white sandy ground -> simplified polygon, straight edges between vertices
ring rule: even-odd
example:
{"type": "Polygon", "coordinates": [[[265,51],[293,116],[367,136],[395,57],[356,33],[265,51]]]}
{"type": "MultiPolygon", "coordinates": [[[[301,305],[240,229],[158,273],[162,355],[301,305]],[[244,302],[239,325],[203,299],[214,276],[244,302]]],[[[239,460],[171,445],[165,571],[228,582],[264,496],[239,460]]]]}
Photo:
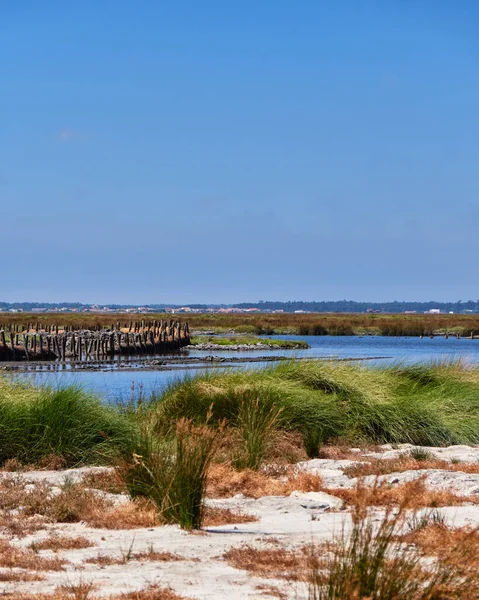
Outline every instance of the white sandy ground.
{"type": "MultiPolygon", "coordinates": [[[[224,600],[263,599],[274,598],[258,586],[276,586],[292,599],[307,599],[307,590],[304,584],[254,577],[245,571],[232,568],[221,556],[230,548],[245,544],[268,548],[281,546],[288,549],[329,539],[350,527],[350,514],[341,507],[341,500],[322,493],[308,493],[294,492],[288,497],[271,496],[253,500],[239,495],[230,499],[208,500],[211,504],[253,514],[259,519],[255,522],[207,528],[204,532],[189,534],[174,526],[124,530],[93,529],[82,523],[53,525],[35,534],[11,542],[23,546],[47,537],[53,532],[70,536],[83,536],[97,545],[91,548],[63,551],[56,554],[70,562],[66,571],[40,573],[47,578],[39,582],[13,583],[0,583],[0,595],[5,592],[51,592],[59,585],[93,582],[97,587],[96,593],[102,595],[139,590],[153,584],[159,584],[191,598],[224,600]],[[85,559],[99,555],[121,557],[131,552],[147,551],[151,549],[179,554],[184,560],[167,562],[130,560],[121,565],[101,566],[84,563],[85,559]]],[[[409,451],[413,446],[403,445],[395,449],[387,446],[374,453],[357,451],[357,461],[318,459],[300,463],[298,468],[320,474],[327,487],[354,487],[357,480],[346,476],[342,469],[366,458],[394,458],[409,451]]],[[[479,475],[445,470],[422,470],[388,474],[382,477],[394,485],[425,475],[429,487],[449,488],[465,496],[479,494],[479,475]]],[[[56,486],[61,485],[67,477],[72,481],[79,480],[88,471],[102,471],[102,468],[84,468],[64,471],[42,471],[21,473],[22,477],[33,484],[42,480],[56,486]]],[[[479,505],[465,505],[439,509],[451,526],[479,525],[479,505]]],[[[479,448],[464,446],[428,449],[437,457],[448,461],[479,462],[479,448]]],[[[52,551],[40,551],[42,556],[53,556],[52,551]]],[[[12,473],[2,473],[1,477],[11,477],[12,473]]]]}

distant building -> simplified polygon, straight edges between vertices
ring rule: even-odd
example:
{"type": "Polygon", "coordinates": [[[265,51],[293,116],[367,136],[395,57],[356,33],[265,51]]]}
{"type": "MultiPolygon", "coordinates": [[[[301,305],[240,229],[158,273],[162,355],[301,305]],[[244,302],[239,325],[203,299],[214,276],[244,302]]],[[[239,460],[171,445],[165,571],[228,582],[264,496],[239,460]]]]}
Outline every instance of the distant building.
{"type": "Polygon", "coordinates": [[[423,314],[440,314],[442,310],[434,308],[424,312],[426,313],[423,314]]]}

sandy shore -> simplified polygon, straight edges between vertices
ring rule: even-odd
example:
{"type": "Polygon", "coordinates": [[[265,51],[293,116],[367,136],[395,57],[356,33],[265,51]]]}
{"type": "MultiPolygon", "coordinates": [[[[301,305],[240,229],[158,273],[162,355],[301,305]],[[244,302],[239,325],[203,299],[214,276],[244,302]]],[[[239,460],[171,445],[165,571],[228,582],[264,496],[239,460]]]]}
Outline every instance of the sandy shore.
{"type": "MultiPolygon", "coordinates": [[[[57,556],[67,561],[64,570],[42,572],[43,581],[0,582],[0,592],[51,592],[61,585],[91,582],[99,595],[139,590],[154,584],[165,586],[186,597],[202,599],[233,600],[278,598],[282,592],[286,598],[307,598],[306,583],[257,577],[244,570],[235,568],[226,561],[223,555],[229,549],[245,545],[267,548],[272,545],[290,550],[331,538],[351,526],[351,515],[341,499],[324,492],[293,492],[286,496],[267,496],[255,499],[240,494],[231,498],[207,499],[208,504],[255,516],[257,520],[249,523],[233,523],[207,528],[201,532],[187,533],[175,526],[165,526],[131,529],[97,529],[82,523],[52,523],[29,535],[14,537],[9,532],[1,532],[0,539],[8,540],[15,546],[26,548],[55,534],[86,538],[92,546],[70,550],[39,550],[37,555],[45,557],[57,556]],[[174,560],[151,560],[146,557],[135,559],[135,554],[153,551],[175,554],[174,560]],[[99,556],[118,559],[119,564],[93,564],[86,561],[99,556]]],[[[479,448],[464,446],[428,449],[431,457],[450,462],[454,469],[417,469],[388,473],[379,477],[393,487],[424,476],[428,488],[440,490],[448,489],[467,498],[462,505],[437,509],[451,526],[479,525],[479,506],[466,500],[479,497],[479,473],[467,472],[470,466],[479,462],[479,448]]],[[[384,446],[373,452],[349,449],[349,458],[312,460],[297,464],[297,470],[319,474],[326,489],[353,489],[358,480],[344,472],[360,462],[378,459],[393,460],[410,452],[413,446],[403,445],[398,447],[384,446]]],[[[88,474],[99,477],[107,468],[98,467],[55,471],[1,472],[1,480],[20,478],[33,488],[44,483],[57,489],[67,481],[72,484],[88,474]]],[[[123,494],[108,494],[120,505],[129,501],[123,494]]],[[[372,475],[363,479],[366,485],[375,483],[372,475]]]]}

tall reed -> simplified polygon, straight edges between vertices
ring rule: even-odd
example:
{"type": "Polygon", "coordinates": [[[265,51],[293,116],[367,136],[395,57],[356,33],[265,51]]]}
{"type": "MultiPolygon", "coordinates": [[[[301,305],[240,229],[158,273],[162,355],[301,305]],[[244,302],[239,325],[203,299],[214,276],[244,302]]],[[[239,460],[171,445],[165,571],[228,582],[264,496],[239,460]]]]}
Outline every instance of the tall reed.
{"type": "Polygon", "coordinates": [[[311,555],[311,572],[309,582],[309,600],[450,600],[454,599],[475,600],[479,599],[479,577],[473,561],[468,561],[465,545],[459,544],[442,556],[440,561],[424,565],[421,555],[409,544],[402,544],[400,537],[405,531],[409,517],[405,506],[401,506],[397,512],[388,511],[379,523],[366,507],[359,504],[353,508],[353,524],[351,533],[343,531],[342,536],[319,550],[313,547],[311,555]]]}
{"type": "Polygon", "coordinates": [[[240,403],[236,422],[236,426],[241,442],[239,455],[234,459],[233,463],[236,468],[257,470],[260,466],[271,442],[273,434],[278,428],[282,410],[276,405],[261,400],[257,395],[250,393],[245,393],[243,398],[240,403]]]}
{"type": "Polygon", "coordinates": [[[206,425],[196,427],[189,419],[179,419],[173,439],[161,439],[151,430],[144,430],[138,441],[138,449],[134,456],[133,465],[123,465],[123,472],[128,491],[132,497],[142,496],[151,500],[163,520],[168,523],[178,523],[183,529],[199,529],[203,524],[203,500],[205,492],[207,475],[216,446],[221,432],[206,425]]]}

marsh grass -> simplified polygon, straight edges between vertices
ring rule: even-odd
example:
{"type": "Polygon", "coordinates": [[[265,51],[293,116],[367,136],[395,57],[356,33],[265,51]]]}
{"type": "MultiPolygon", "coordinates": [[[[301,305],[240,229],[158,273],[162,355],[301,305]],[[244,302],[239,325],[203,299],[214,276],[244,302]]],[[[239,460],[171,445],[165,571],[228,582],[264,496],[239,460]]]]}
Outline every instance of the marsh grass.
{"type": "Polygon", "coordinates": [[[204,515],[203,499],[206,487],[208,470],[212,460],[220,432],[205,425],[196,427],[189,419],[180,419],[177,424],[174,439],[163,440],[150,431],[144,431],[139,440],[138,451],[134,454],[134,465],[125,465],[124,470],[125,483],[130,494],[133,498],[141,496],[148,498],[156,508],[161,519],[168,523],[178,523],[183,529],[197,529],[201,527],[204,515]]]}
{"type": "Polygon", "coordinates": [[[37,387],[27,384],[0,378],[0,465],[11,459],[24,464],[38,464],[55,456],[61,459],[61,467],[69,467],[105,461],[113,452],[126,451],[123,445],[131,425],[113,409],[104,404],[96,397],[77,387],[72,386],[61,388],[37,387]]]}
{"type": "Polygon", "coordinates": [[[479,370],[465,367],[459,363],[437,364],[414,366],[399,364],[373,368],[316,361],[287,361],[264,369],[210,371],[174,382],[161,394],[142,395],[120,406],[108,406],[92,395],[76,387],[57,388],[37,387],[0,378],[0,465],[9,470],[30,464],[41,468],[59,468],[128,460],[135,451],[147,461],[154,456],[179,456],[177,425],[183,419],[190,421],[192,427],[206,426],[217,431],[221,423],[225,423],[232,443],[224,448],[224,460],[233,462],[240,468],[258,468],[262,461],[273,459],[280,439],[300,439],[309,458],[319,457],[323,445],[339,440],[344,444],[410,443],[421,448],[415,461],[429,463],[427,446],[479,443],[479,370]]]}
{"type": "Polygon", "coordinates": [[[353,511],[353,524],[351,533],[343,532],[339,538],[321,548],[313,549],[311,560],[312,567],[309,590],[309,600],[430,600],[463,599],[474,600],[479,597],[479,578],[475,565],[467,560],[468,547],[460,542],[445,552],[440,561],[424,564],[421,556],[415,548],[400,542],[408,516],[403,504],[397,511],[388,510],[378,523],[365,505],[356,504],[353,511]]]}
{"type": "MultiPolygon", "coordinates": [[[[468,336],[473,331],[479,333],[479,315],[453,314],[428,315],[416,314],[317,313],[297,314],[292,313],[270,314],[264,313],[252,314],[189,314],[181,317],[188,321],[190,329],[214,331],[219,333],[232,332],[260,335],[287,334],[314,335],[354,335],[427,336],[433,334],[458,334],[468,336]]],[[[110,327],[112,323],[112,315],[92,314],[41,314],[18,313],[20,314],[2,314],[1,319],[3,324],[16,324],[25,329],[27,324],[40,320],[42,324],[77,327],[83,329],[98,327],[110,327]]],[[[151,323],[155,320],[171,319],[171,315],[163,313],[135,314],[134,320],[151,323]]],[[[114,314],[113,320],[127,327],[132,318],[132,314],[114,314]]]]}
{"type": "Polygon", "coordinates": [[[268,446],[272,443],[273,435],[279,424],[281,413],[281,409],[274,404],[269,404],[261,401],[259,397],[246,392],[240,403],[236,422],[236,426],[241,442],[238,456],[233,461],[234,466],[239,469],[250,469],[257,470],[260,466],[268,449],[268,446]]]}
{"type": "Polygon", "coordinates": [[[197,424],[204,423],[207,413],[212,405],[212,424],[224,419],[231,424],[237,422],[245,393],[255,397],[266,407],[274,405],[282,411],[276,425],[279,430],[301,432],[306,449],[312,458],[319,453],[319,445],[332,440],[342,439],[347,443],[409,443],[419,446],[436,446],[479,443],[479,381],[474,369],[467,369],[457,364],[436,364],[414,367],[398,364],[380,368],[369,368],[351,365],[314,361],[286,362],[262,370],[209,372],[171,384],[160,398],[154,398],[149,405],[149,412],[156,431],[165,433],[182,417],[190,418],[197,424]]]}

